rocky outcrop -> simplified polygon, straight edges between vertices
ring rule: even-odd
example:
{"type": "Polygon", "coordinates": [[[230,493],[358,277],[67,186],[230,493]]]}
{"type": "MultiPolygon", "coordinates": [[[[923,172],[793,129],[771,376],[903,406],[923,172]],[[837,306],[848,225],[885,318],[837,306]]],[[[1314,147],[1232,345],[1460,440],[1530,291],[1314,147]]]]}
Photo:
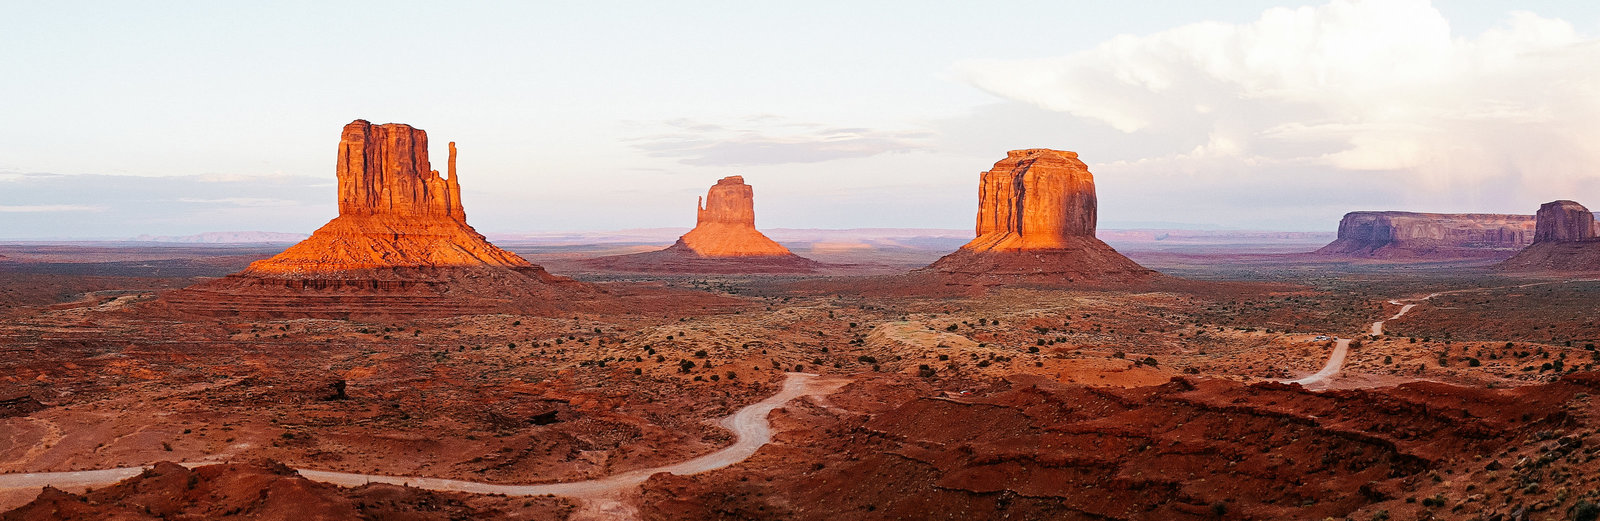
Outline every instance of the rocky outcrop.
{"type": "Polygon", "coordinates": [[[1535,228],[1533,216],[1502,214],[1454,214],[1362,211],[1348,213],[1341,219],[1336,240],[1315,252],[1324,255],[1387,258],[1455,258],[1509,255],[1532,242],[1535,228]]]}
{"type": "Polygon", "coordinates": [[[1568,200],[1560,200],[1542,204],[1536,215],[1537,226],[1533,242],[1567,242],[1593,239],[1597,236],[1596,229],[1600,224],[1596,222],[1595,214],[1579,203],[1568,200]]]}
{"type": "Polygon", "coordinates": [[[739,176],[730,176],[720,180],[710,188],[707,194],[697,206],[697,219],[695,228],[680,238],[672,248],[686,249],[696,255],[705,257],[793,256],[792,252],[758,231],[754,226],[753,189],[739,176]]]}
{"type": "Polygon", "coordinates": [[[985,282],[1066,283],[1121,283],[1150,279],[1157,274],[1131,261],[1095,237],[1097,205],[1093,176],[1075,152],[1041,149],[1014,150],[981,176],[975,239],[929,266],[926,271],[985,282]]]}
{"type": "Polygon", "coordinates": [[[181,310],[200,314],[287,317],[304,316],[338,318],[366,315],[423,315],[514,310],[529,312],[561,308],[573,302],[573,292],[591,295],[599,292],[591,286],[548,274],[544,269],[493,245],[466,223],[455,166],[456,146],[451,142],[447,179],[430,169],[426,131],[402,124],[373,125],[358,119],[343,128],[337,161],[339,216],[305,239],[276,256],[250,264],[244,271],[169,295],[165,300],[181,310]]]}
{"type": "Polygon", "coordinates": [[[822,268],[822,264],[796,255],[757,230],[754,225],[753,190],[740,176],[730,176],[719,180],[697,204],[696,226],[666,249],[652,252],[595,258],[584,261],[585,265],[606,271],[688,273],[810,273],[822,268]]]}
{"type": "MultiPolygon", "coordinates": [[[[2,520],[56,521],[85,520],[129,521],[189,519],[240,520],[355,521],[373,519],[396,519],[439,521],[455,519],[507,519],[508,512],[485,506],[470,506],[472,498],[462,493],[441,493],[394,485],[374,484],[348,488],[307,480],[293,469],[270,460],[202,465],[191,469],[173,462],[158,462],[137,475],[111,486],[72,493],[46,486],[34,500],[14,510],[0,514],[2,520]]],[[[554,499],[534,498],[553,509],[559,507],[554,499]]]]}
{"type": "Polygon", "coordinates": [[[1497,269],[1508,271],[1533,272],[1600,272],[1600,225],[1595,214],[1579,203],[1567,199],[1542,204],[1536,215],[1537,225],[1533,243],[1519,252],[1513,257],[1497,265],[1497,269]]]}

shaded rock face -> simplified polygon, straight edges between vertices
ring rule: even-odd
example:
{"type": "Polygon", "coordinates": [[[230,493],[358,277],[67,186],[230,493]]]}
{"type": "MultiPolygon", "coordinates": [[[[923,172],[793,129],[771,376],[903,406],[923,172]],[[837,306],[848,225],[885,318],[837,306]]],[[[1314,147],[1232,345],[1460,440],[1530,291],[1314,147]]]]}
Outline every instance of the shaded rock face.
{"type": "Polygon", "coordinates": [[[1597,225],[1595,214],[1579,203],[1568,200],[1560,200],[1543,204],[1536,214],[1537,226],[1533,242],[1565,242],[1586,240],[1595,238],[1597,225]]]}
{"type": "Polygon", "coordinates": [[[1336,240],[1315,253],[1331,255],[1380,257],[1464,257],[1506,255],[1533,242],[1535,218],[1525,215],[1493,214],[1451,214],[1400,212],[1349,212],[1341,219],[1336,240]]]}
{"type": "Polygon", "coordinates": [[[695,228],[682,236],[671,246],[663,250],[637,254],[601,257],[585,261],[586,265],[608,271],[690,273],[810,273],[822,268],[822,264],[796,255],[780,244],[761,233],[754,227],[753,190],[739,175],[720,179],[697,204],[697,219],[695,228]]]}
{"type": "Polygon", "coordinates": [[[1534,242],[1511,258],[1495,266],[1502,271],[1581,273],[1600,272],[1600,225],[1595,215],[1582,205],[1571,200],[1560,200],[1542,204],[1536,215],[1537,225],[1534,242]]]}
{"type": "Polygon", "coordinates": [[[369,314],[424,315],[498,310],[510,306],[527,312],[570,304],[570,292],[597,293],[588,285],[552,275],[515,254],[496,247],[466,223],[455,166],[456,144],[450,143],[449,178],[430,168],[426,131],[402,124],[373,125],[358,119],[343,128],[337,157],[339,215],[307,238],[275,256],[250,264],[244,271],[169,295],[166,301],[186,311],[207,315],[342,318],[369,314]]]}
{"type": "Polygon", "coordinates": [[[1013,150],[980,177],[976,238],[923,270],[981,281],[1045,283],[1106,282],[1133,282],[1152,278],[1157,274],[1135,263],[1094,237],[1098,207],[1092,175],[1074,152],[1045,149],[1013,150]]]}

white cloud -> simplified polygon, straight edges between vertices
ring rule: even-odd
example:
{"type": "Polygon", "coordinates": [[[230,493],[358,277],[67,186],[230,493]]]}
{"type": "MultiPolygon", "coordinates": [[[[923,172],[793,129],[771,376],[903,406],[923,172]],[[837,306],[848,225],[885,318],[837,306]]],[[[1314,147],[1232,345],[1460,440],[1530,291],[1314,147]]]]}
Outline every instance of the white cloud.
{"type": "Polygon", "coordinates": [[[740,124],[723,125],[680,118],[661,122],[667,128],[660,133],[633,139],[634,147],[650,156],[676,158],[683,164],[699,166],[740,166],[822,162],[836,159],[868,157],[884,153],[913,151],[923,147],[921,141],[931,135],[924,131],[888,131],[868,128],[832,127],[814,123],[789,121],[777,116],[763,114],[744,118],[740,124]]]}
{"type": "Polygon", "coordinates": [[[1126,175],[1153,174],[1186,165],[1200,175],[1234,175],[1236,169],[1300,165],[1320,172],[1393,171],[1416,201],[1445,202],[1455,194],[1511,185],[1517,193],[1497,196],[1547,199],[1595,185],[1600,173],[1600,41],[1581,36],[1570,23],[1522,12],[1509,14],[1499,26],[1473,37],[1452,34],[1449,22],[1427,0],[1337,0],[1319,7],[1275,8],[1249,24],[1197,23],[1143,36],[1123,35],[1084,51],[1053,58],[963,62],[955,72],[975,86],[1002,97],[1095,121],[1122,133],[1149,136],[1154,144],[1109,166],[1126,175]]]}

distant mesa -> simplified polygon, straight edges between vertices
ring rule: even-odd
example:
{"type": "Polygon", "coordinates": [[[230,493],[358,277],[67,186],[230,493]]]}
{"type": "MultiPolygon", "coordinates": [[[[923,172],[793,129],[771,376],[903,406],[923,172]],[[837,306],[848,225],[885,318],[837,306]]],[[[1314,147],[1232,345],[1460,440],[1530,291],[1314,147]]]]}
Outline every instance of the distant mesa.
{"type": "Polygon", "coordinates": [[[812,273],[826,265],[798,256],[756,229],[752,187],[746,184],[741,176],[730,176],[719,180],[697,204],[697,225],[664,250],[636,254],[602,257],[584,261],[587,266],[611,271],[692,273],[812,273]]]}
{"type": "Polygon", "coordinates": [[[1014,150],[981,176],[975,239],[922,270],[977,282],[1060,283],[1124,283],[1148,280],[1159,274],[1135,263],[1096,238],[1097,202],[1093,176],[1075,152],[1046,149],[1014,150]]]}
{"type": "Polygon", "coordinates": [[[1351,257],[1436,259],[1508,256],[1534,241],[1535,220],[1533,216],[1504,214],[1452,214],[1387,211],[1360,211],[1347,213],[1340,221],[1336,240],[1315,252],[1324,255],[1351,257]]]}
{"type": "Polygon", "coordinates": [[[1537,224],[1533,243],[1508,260],[1497,265],[1497,269],[1508,271],[1576,272],[1600,272],[1600,225],[1595,214],[1579,203],[1568,200],[1560,200],[1542,204],[1536,215],[1537,224]]]}
{"type": "Polygon", "coordinates": [[[274,257],[252,263],[245,271],[170,294],[165,300],[181,311],[210,315],[341,318],[371,314],[401,315],[514,311],[536,313],[562,307],[576,295],[599,294],[593,286],[548,274],[544,269],[495,246],[468,225],[461,202],[455,143],[449,143],[448,179],[429,167],[427,132],[402,124],[373,125],[363,119],[345,125],[337,153],[339,215],[307,238],[274,257]]]}

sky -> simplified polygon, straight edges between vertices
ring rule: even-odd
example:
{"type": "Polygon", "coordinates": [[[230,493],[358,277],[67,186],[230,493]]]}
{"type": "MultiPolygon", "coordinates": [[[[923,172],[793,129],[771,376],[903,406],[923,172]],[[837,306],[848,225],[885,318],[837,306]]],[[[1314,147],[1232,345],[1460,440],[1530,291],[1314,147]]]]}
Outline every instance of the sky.
{"type": "Polygon", "coordinates": [[[308,233],[335,215],[334,162],[340,128],[353,119],[406,123],[427,130],[441,171],[445,142],[456,141],[469,223],[489,234],[693,226],[695,199],[720,177],[740,174],[755,188],[758,226],[768,228],[971,228],[979,174],[1012,149],[1043,147],[1077,151],[1096,176],[1102,228],[1176,228],[1333,231],[1342,213],[1358,210],[1532,213],[1540,203],[1561,198],[1600,204],[1600,3],[1579,1],[1334,0],[1330,2],[1153,0],[1137,2],[456,2],[28,2],[8,6],[0,30],[0,239],[116,238],[249,230],[308,233]]]}

